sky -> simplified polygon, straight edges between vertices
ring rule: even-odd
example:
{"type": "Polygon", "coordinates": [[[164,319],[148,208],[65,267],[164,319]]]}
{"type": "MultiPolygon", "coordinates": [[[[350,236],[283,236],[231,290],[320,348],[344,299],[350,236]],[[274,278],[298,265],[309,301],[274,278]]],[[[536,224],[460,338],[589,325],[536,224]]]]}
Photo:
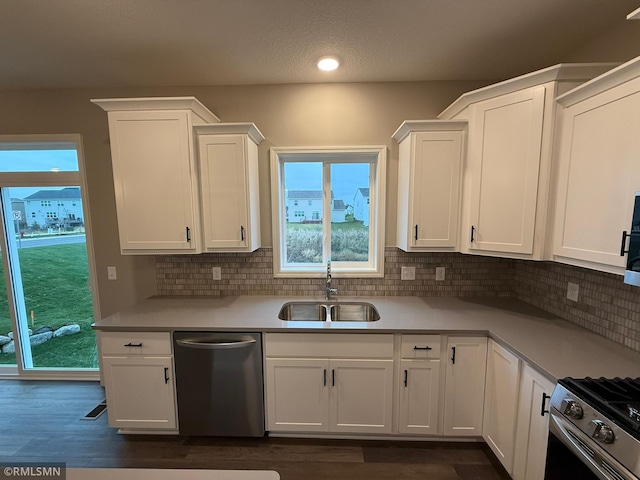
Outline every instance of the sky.
{"type": "MultiPolygon", "coordinates": [[[[77,153],[75,149],[57,149],[53,150],[0,150],[0,174],[4,172],[40,172],[63,171],[78,171],[78,165],[77,153]]],[[[37,191],[51,189],[56,190],[63,187],[11,187],[11,197],[18,198],[23,198],[36,192],[37,191]]]]}
{"type": "MultiPolygon", "coordinates": [[[[331,177],[332,189],[335,199],[342,199],[346,204],[353,205],[353,198],[358,188],[369,188],[369,172],[371,165],[368,163],[341,163],[339,164],[332,164],[331,177]]],[[[289,190],[322,190],[322,163],[318,162],[287,162],[285,165],[285,187],[289,190]]]]}

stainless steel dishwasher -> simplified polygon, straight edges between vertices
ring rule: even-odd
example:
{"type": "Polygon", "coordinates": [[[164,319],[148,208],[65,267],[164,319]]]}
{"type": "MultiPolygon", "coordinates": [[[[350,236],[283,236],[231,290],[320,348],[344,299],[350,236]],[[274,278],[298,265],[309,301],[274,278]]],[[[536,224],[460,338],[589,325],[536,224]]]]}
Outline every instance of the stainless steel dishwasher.
{"type": "Polygon", "coordinates": [[[262,350],[261,333],[229,333],[173,332],[179,429],[180,434],[189,435],[233,436],[264,436],[264,416],[262,350]]]}

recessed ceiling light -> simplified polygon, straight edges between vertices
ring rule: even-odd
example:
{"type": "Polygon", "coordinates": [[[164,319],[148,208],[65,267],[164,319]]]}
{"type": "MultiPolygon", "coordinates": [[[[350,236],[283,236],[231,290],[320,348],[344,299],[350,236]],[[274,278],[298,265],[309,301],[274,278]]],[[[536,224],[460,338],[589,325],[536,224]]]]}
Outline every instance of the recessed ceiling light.
{"type": "Polygon", "coordinates": [[[318,60],[317,64],[318,68],[324,71],[332,71],[337,69],[339,65],[339,61],[334,57],[323,57],[318,60]]]}

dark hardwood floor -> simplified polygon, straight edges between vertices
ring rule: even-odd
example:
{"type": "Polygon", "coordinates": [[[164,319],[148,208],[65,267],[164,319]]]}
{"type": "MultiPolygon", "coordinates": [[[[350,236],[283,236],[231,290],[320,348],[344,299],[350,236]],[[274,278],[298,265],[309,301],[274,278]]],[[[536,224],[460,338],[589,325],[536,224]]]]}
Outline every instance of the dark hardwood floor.
{"type": "Polygon", "coordinates": [[[500,480],[509,478],[483,443],[468,443],[297,439],[285,438],[236,439],[231,438],[144,435],[140,436],[117,435],[116,430],[108,427],[106,413],[93,421],[81,419],[104,398],[103,389],[95,382],[56,382],[0,380],[0,462],[66,462],[68,467],[194,468],[205,469],[257,469],[278,471],[282,480],[314,479],[349,480],[417,479],[426,480],[500,480]]]}

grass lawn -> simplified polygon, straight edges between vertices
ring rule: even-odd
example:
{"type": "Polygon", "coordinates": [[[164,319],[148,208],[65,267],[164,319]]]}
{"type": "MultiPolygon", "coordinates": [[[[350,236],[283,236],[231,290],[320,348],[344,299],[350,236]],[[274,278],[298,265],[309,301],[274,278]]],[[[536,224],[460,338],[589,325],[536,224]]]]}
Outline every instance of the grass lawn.
{"type": "MultiPolygon", "coordinates": [[[[64,325],[77,324],[81,327],[80,333],[64,337],[54,338],[40,345],[32,347],[32,352],[34,367],[97,368],[97,350],[95,342],[95,335],[90,326],[94,322],[91,294],[88,284],[88,273],[86,244],[73,244],[19,249],[19,254],[24,292],[24,299],[30,328],[35,330],[46,325],[54,329],[64,325]],[[30,311],[34,311],[34,325],[31,326],[30,311]]],[[[5,282],[3,274],[0,280],[0,334],[5,335],[11,328],[5,282]]],[[[0,364],[16,364],[15,354],[0,354],[0,364]]]]}
{"type": "MultiPolygon", "coordinates": [[[[367,261],[368,257],[369,235],[369,228],[360,221],[353,220],[339,223],[331,223],[331,258],[335,261],[367,261]]],[[[292,222],[286,224],[287,261],[293,263],[322,263],[322,224],[304,224],[292,222]]]]}

